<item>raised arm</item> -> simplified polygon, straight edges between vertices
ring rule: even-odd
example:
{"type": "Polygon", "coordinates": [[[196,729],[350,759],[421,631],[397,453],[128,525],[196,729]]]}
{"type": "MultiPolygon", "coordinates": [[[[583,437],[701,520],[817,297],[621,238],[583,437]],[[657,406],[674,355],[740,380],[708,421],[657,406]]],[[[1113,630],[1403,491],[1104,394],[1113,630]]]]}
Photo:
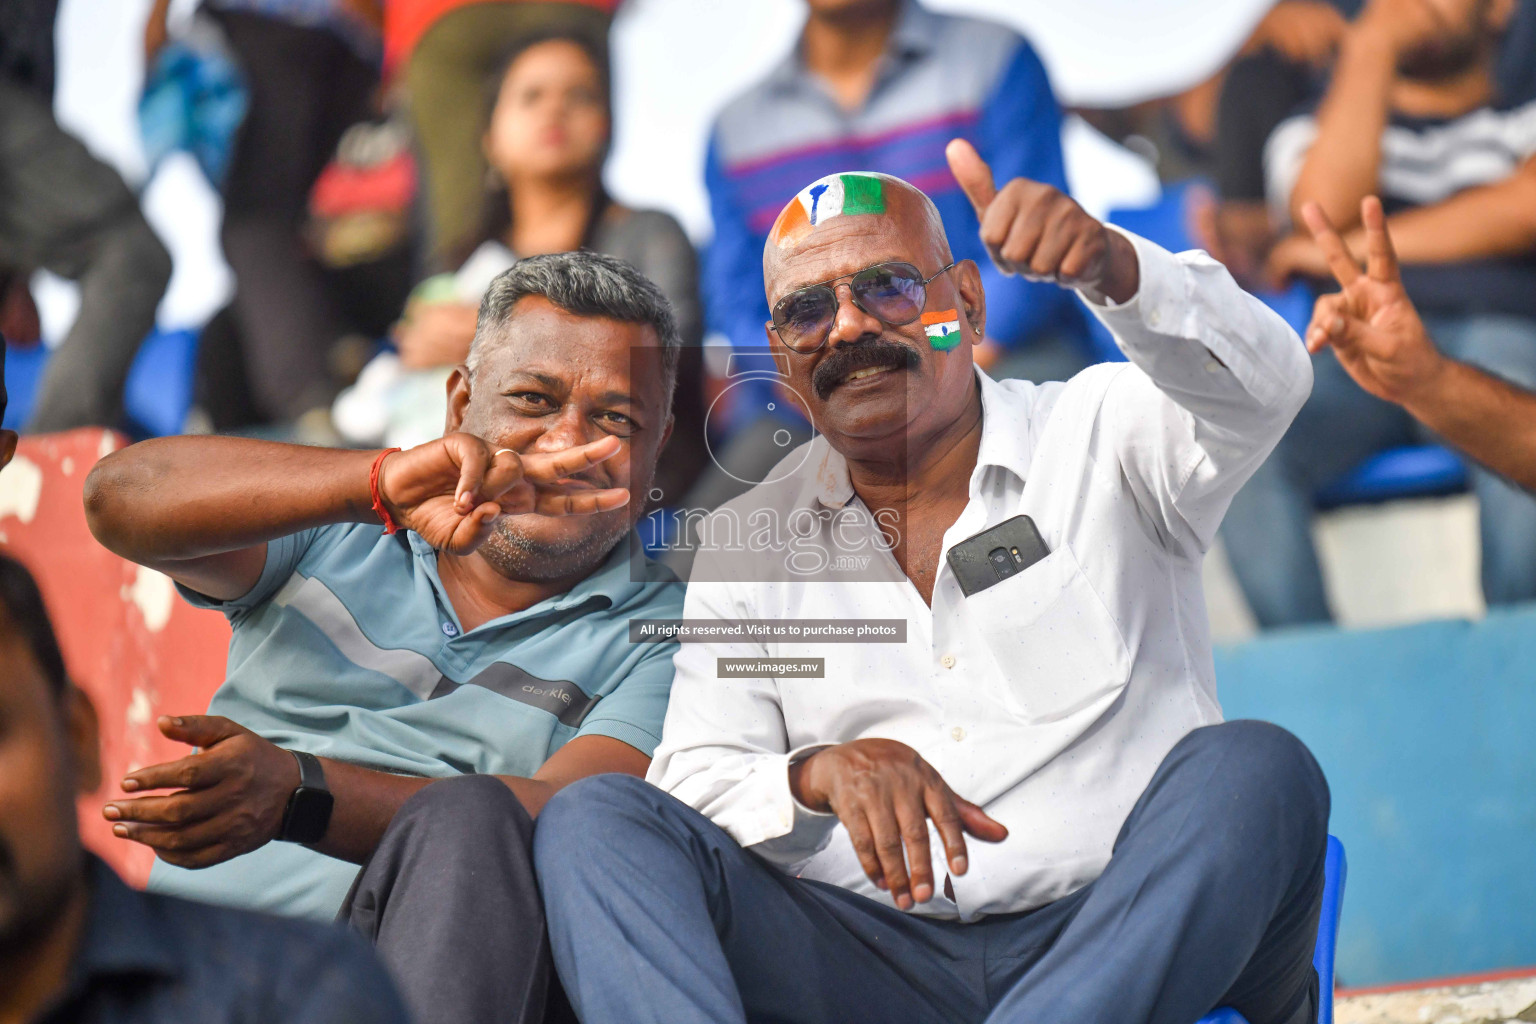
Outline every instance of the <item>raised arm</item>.
{"type": "Polygon", "coordinates": [[[1279,316],[1239,288],[1224,268],[1203,253],[1172,254],[1147,241],[1102,225],[1057,189],[1018,179],[997,190],[987,167],[965,142],[950,143],[950,166],[981,214],[981,239],[1005,267],[1078,290],[1139,372],[1122,372],[1101,405],[1102,434],[1140,507],[1160,526],[1160,541],[1193,556],[1206,550],[1232,496],[1276,444],[1311,390],[1311,367],[1298,338],[1279,316]]]}
{"type": "Polygon", "coordinates": [[[1342,290],[1319,298],[1305,339],[1313,353],[1330,346],[1350,376],[1372,395],[1402,405],[1410,414],[1480,463],[1528,489],[1536,489],[1536,395],[1473,367],[1444,357],[1436,350],[1402,285],[1393,243],[1378,199],[1369,197],[1361,203],[1367,261],[1363,273],[1320,208],[1311,205],[1302,212],[1342,290]]]}
{"type": "Polygon", "coordinates": [[[1317,116],[1317,136],[1305,158],[1289,200],[1293,220],[1299,223],[1302,205],[1317,202],[1336,223],[1352,226],[1362,197],[1377,190],[1380,159],[1380,139],[1387,122],[1398,58],[1417,44],[1445,31],[1441,18],[1428,0],[1371,0],[1356,21],[1346,30],[1331,82],[1317,116]]]}
{"type": "MultiPolygon", "coordinates": [[[[105,457],[91,471],[85,485],[85,506],[91,531],[103,545],[123,557],[158,570],[198,592],[220,601],[244,596],[259,581],[266,558],[266,542],[314,527],[345,522],[377,522],[369,474],[379,452],[329,449],[225,437],[175,437],[145,441],[105,457]]],[[[613,437],[564,451],[521,456],[466,433],[451,433],[437,440],[384,457],[377,481],[384,505],[399,526],[416,531],[436,547],[462,553],[472,551],[489,535],[492,520],[500,513],[588,514],[625,504],[628,492],[611,490],[565,497],[538,488],[613,455],[621,446],[613,437]]]]}

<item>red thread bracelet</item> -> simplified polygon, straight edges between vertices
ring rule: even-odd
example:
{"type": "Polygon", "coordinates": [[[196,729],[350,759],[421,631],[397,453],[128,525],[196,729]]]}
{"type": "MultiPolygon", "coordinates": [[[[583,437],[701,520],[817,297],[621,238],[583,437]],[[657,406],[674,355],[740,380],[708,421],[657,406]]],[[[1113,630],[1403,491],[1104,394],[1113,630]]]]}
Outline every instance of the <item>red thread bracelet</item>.
{"type": "Polygon", "coordinates": [[[379,487],[379,476],[384,459],[392,453],[399,452],[401,448],[395,447],[380,452],[373,462],[370,472],[370,488],[373,510],[379,517],[385,528],[385,534],[393,534],[397,532],[399,527],[385,506],[379,487]]]}

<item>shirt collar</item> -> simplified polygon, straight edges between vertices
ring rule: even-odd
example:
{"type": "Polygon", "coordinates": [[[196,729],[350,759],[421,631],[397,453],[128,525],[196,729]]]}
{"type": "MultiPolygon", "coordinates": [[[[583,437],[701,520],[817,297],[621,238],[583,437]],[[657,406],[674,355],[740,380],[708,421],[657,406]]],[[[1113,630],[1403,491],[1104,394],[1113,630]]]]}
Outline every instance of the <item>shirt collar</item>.
{"type": "MultiPolygon", "coordinates": [[[[884,60],[914,59],[926,55],[934,49],[939,17],[924,7],[916,0],[901,0],[899,12],[888,43],[884,60]]],[[[799,38],[789,52],[770,72],[765,82],[774,90],[781,92],[793,91],[806,83],[806,71],[801,56],[799,38]]]]}
{"type": "MultiPolygon", "coordinates": [[[[1011,471],[1021,480],[1026,479],[1033,452],[1031,414],[1032,400],[1013,393],[992,379],[978,367],[974,370],[979,383],[983,417],[981,438],[976,464],[970,480],[970,488],[973,493],[983,472],[987,467],[996,466],[1011,471]]],[[[813,500],[830,509],[841,509],[852,499],[854,492],[844,457],[832,448],[823,436],[816,435],[806,462],[809,473],[797,504],[808,506],[813,500]]]]}
{"type": "Polygon", "coordinates": [[[1032,410],[1034,402],[1033,395],[1023,396],[1005,387],[977,368],[976,373],[980,383],[983,412],[982,437],[978,452],[976,471],[973,475],[973,487],[979,473],[987,467],[996,466],[1014,473],[1021,481],[1026,479],[1033,455],[1032,410]]]}
{"type": "Polygon", "coordinates": [[[78,991],[89,979],[106,976],[149,975],[174,978],[183,972],[185,964],[181,951],[165,935],[150,904],[151,898],[127,886],[108,865],[93,855],[88,855],[88,873],[91,890],[90,905],[82,943],[71,968],[71,988],[78,991]]]}

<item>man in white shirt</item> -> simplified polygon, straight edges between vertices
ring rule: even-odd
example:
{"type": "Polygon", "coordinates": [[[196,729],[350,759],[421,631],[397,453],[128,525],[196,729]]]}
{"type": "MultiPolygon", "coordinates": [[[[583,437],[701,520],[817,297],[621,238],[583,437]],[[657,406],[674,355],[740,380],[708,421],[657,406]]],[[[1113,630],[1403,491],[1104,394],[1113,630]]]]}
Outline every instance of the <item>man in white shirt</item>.
{"type": "Polygon", "coordinates": [[[977,208],[983,239],[1001,268],[1074,287],[1117,339],[1131,362],[1093,367],[1063,385],[991,380],[972,365],[971,347],[985,332],[985,298],[974,262],[956,263],[928,197],[895,177],[848,173],[816,181],[787,205],[764,250],[771,342],[821,436],[708,523],[686,599],[685,619],[784,624],[779,636],[683,643],[652,786],[611,775],[576,783],[545,806],[534,844],[555,959],[578,1014],[591,1021],[954,1021],[1189,1024],[1220,1004],[1236,1007],[1253,1024],[1315,1021],[1318,984],[1311,963],[1323,877],[1329,793],[1315,761],[1295,737],[1263,722],[1221,723],[1199,569],[1229,500],[1279,439],[1310,390],[1311,368],[1296,334],[1201,252],[1177,255],[1096,222],[1057,189],[1019,178],[999,192],[974,149],[954,141],[949,164],[977,208]],[[945,556],[964,540],[1021,514],[1032,518],[1049,554],[967,598],[945,556]],[[813,643],[797,640],[788,625],[904,619],[902,642],[813,643]],[[821,677],[734,675],[724,658],[823,660],[821,677]]]}

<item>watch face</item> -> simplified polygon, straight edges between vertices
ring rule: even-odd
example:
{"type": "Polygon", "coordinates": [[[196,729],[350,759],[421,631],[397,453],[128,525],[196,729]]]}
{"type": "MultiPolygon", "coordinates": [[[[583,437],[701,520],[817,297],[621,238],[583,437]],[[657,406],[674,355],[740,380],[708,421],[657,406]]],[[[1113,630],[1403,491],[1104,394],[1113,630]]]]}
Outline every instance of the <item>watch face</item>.
{"type": "Polygon", "coordinates": [[[282,839],[307,845],[318,842],[324,837],[332,811],[334,799],[330,792],[323,789],[301,787],[292,794],[285,819],[282,839]]]}

